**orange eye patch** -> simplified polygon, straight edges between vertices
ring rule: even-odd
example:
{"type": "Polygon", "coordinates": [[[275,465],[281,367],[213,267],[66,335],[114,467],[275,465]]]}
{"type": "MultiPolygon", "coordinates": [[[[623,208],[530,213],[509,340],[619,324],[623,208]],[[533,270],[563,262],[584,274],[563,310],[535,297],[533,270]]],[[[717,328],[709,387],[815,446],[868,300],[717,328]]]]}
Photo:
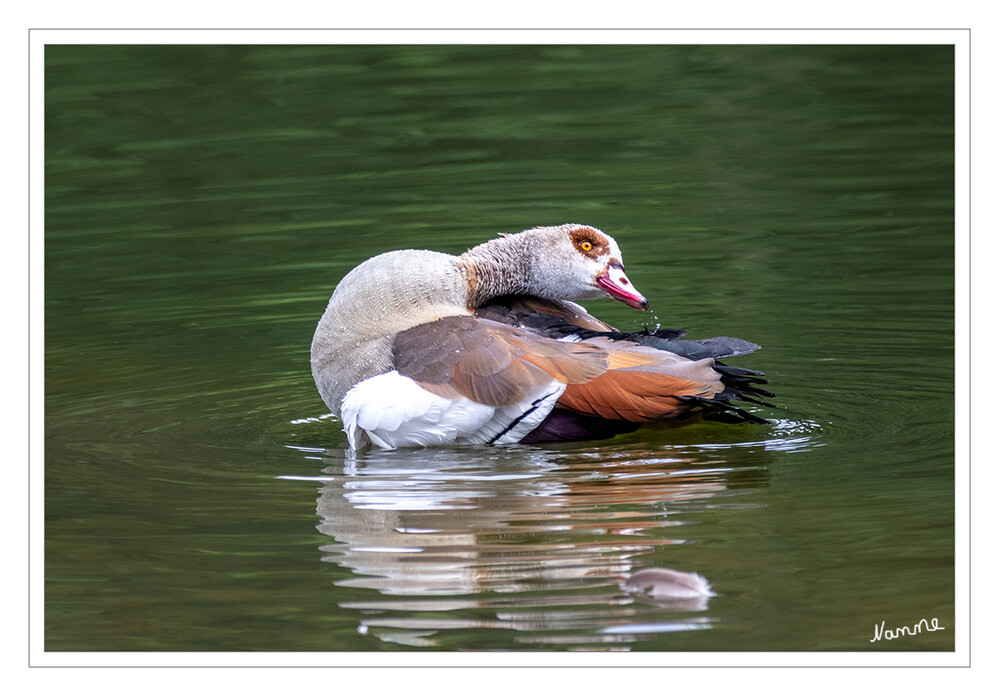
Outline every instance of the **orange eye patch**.
{"type": "Polygon", "coordinates": [[[575,247],[582,253],[593,260],[610,251],[605,237],[598,231],[592,228],[586,227],[579,227],[570,231],[570,237],[575,247]]]}

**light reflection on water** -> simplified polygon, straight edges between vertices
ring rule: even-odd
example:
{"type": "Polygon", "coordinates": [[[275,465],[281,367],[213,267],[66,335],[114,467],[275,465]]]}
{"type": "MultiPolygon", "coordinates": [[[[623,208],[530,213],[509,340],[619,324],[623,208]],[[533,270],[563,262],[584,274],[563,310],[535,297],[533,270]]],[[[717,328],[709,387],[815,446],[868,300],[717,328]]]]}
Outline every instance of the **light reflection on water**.
{"type": "MultiPolygon", "coordinates": [[[[725,455],[710,445],[653,449],[636,444],[611,443],[596,447],[443,448],[395,451],[322,451],[323,476],[284,476],[291,480],[312,480],[322,483],[317,504],[318,530],[333,541],[320,547],[323,560],[351,573],[334,585],[372,591],[367,599],[339,602],[341,609],[356,611],[359,633],[406,645],[441,646],[441,634],[480,629],[499,629],[516,633],[516,643],[594,648],[611,645],[620,649],[640,635],[710,629],[716,620],[706,614],[710,598],[661,599],[622,590],[621,583],[634,572],[662,564],[662,550],[697,544],[697,511],[723,508],[735,514],[762,504],[740,500],[745,491],[767,486],[766,451],[804,447],[807,428],[783,422],[774,432],[798,431],[799,437],[755,442],[751,461],[727,467],[725,455]]],[[[679,570],[698,571],[695,551],[676,554],[679,570]]],[[[296,447],[312,459],[321,453],[317,448],[296,447]]]]}

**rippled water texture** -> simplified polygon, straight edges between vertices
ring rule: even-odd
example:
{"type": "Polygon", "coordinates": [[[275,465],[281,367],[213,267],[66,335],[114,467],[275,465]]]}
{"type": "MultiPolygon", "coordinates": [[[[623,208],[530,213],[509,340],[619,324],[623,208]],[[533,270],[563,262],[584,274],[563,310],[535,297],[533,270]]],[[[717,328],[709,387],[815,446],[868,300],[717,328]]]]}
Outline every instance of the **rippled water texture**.
{"type": "Polygon", "coordinates": [[[52,651],[353,651],[386,650],[875,651],[952,650],[957,630],[954,612],[954,375],[953,48],[946,46],[51,46],[46,47],[45,432],[45,646],[52,651]],[[756,410],[771,426],[698,425],[568,445],[348,453],[338,423],[327,415],[308,371],[311,334],[336,282],[357,263],[384,250],[411,247],[459,252],[500,232],[569,221],[596,225],[618,238],[631,279],[652,303],[648,314],[606,300],[588,303],[589,310],[622,329],[658,326],[687,329],[692,337],[734,335],[763,345],[762,351],[730,362],[768,372],[778,408],[756,410]],[[675,599],[625,583],[636,572],[666,568],[703,575],[711,593],[675,599]],[[935,617],[945,630],[872,642],[875,625],[910,626],[935,617]]]}

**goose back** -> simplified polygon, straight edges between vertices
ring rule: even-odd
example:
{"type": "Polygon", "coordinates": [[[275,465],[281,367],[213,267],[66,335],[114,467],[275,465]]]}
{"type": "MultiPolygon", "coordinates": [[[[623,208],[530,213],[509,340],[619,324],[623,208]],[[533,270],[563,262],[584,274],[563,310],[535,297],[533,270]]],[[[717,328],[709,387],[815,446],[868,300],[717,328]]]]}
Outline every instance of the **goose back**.
{"type": "Polygon", "coordinates": [[[455,256],[424,250],[399,250],[375,256],[350,271],[338,284],[317,327],[311,347],[311,368],[319,392],[327,406],[339,417],[343,397],[352,386],[366,379],[392,369],[392,342],[395,335],[412,327],[448,316],[468,314],[467,305],[468,285],[461,265],[455,256]]]}

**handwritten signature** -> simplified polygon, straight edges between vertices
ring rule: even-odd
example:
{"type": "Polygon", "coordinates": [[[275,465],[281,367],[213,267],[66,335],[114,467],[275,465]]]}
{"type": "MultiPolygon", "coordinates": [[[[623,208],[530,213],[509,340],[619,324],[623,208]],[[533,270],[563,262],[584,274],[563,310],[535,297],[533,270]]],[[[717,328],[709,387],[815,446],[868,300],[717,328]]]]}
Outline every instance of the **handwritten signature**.
{"type": "Polygon", "coordinates": [[[931,632],[945,630],[945,627],[939,626],[937,618],[934,617],[928,621],[925,617],[911,627],[907,626],[885,629],[885,621],[874,625],[874,636],[869,642],[873,643],[883,638],[890,640],[907,635],[916,635],[924,631],[931,632]]]}

